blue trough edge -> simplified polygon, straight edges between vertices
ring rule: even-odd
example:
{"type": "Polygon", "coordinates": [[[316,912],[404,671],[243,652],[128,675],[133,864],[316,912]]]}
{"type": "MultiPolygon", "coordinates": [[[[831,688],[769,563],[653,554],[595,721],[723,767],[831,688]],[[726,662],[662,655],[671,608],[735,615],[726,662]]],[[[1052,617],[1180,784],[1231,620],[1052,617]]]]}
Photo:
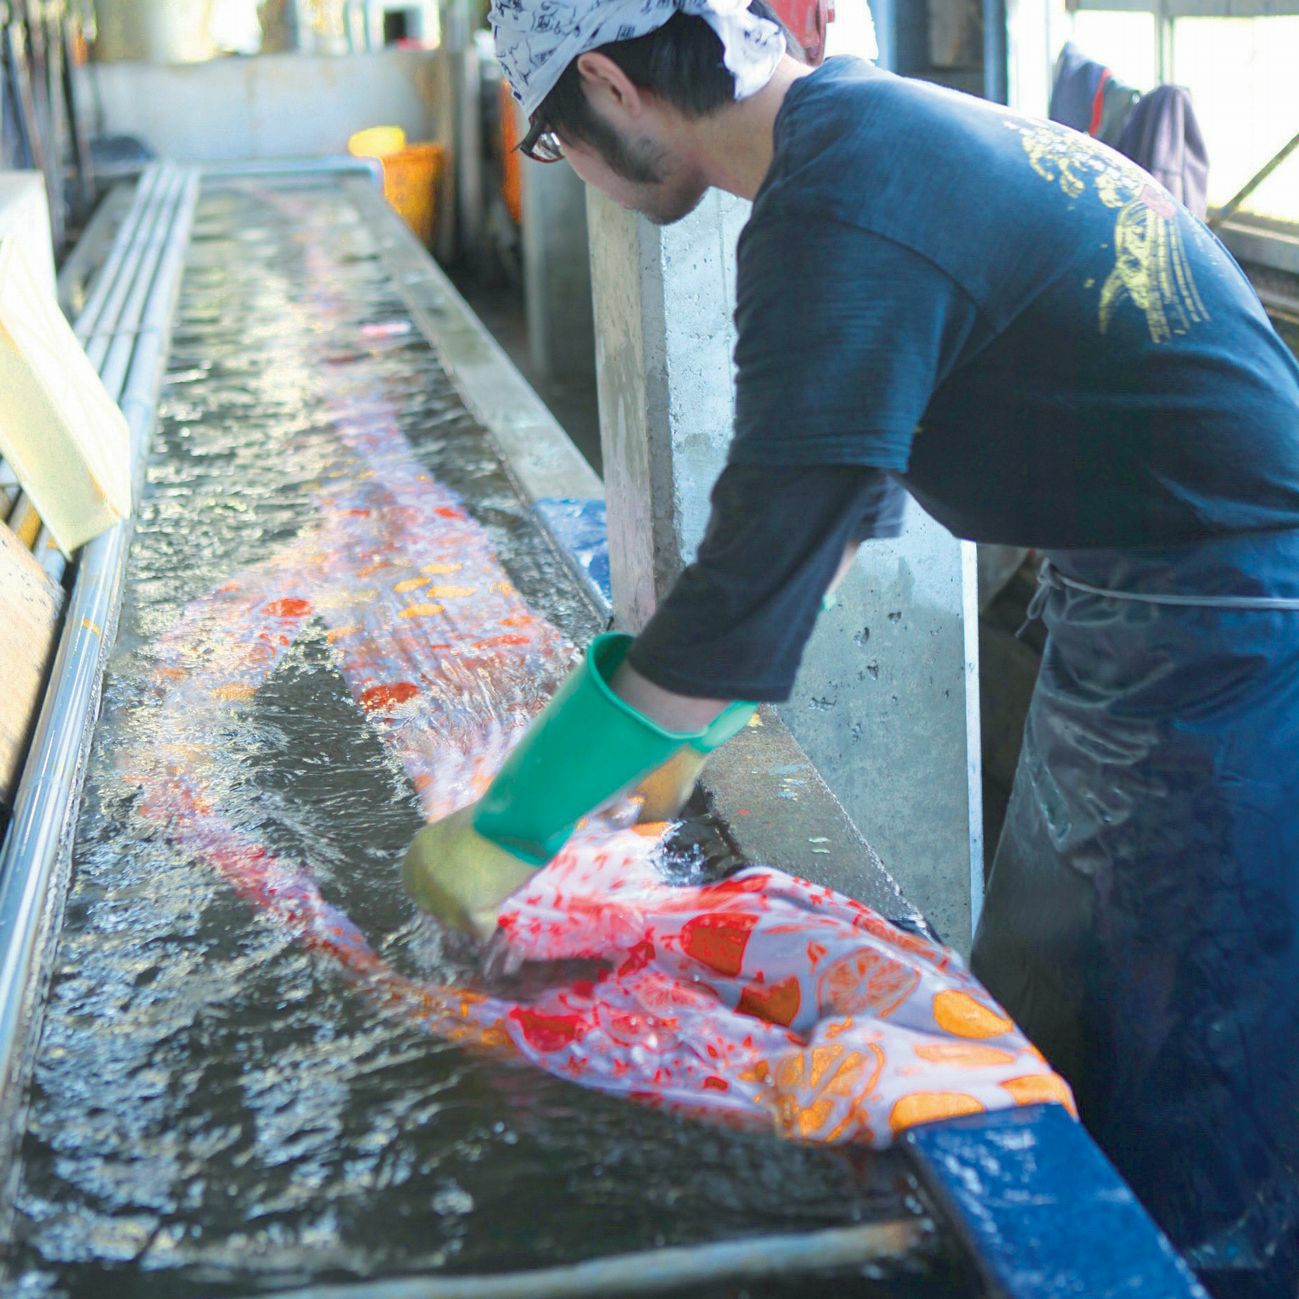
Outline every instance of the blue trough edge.
{"type": "Polygon", "coordinates": [[[1041,1105],[971,1116],[922,1126],[908,1131],[902,1140],[928,1193],[967,1247],[994,1299],[1209,1299],[1205,1291],[1081,1125],[1057,1105],[1041,1105]]]}
{"type": "Polygon", "coordinates": [[[605,501],[598,498],[577,499],[555,498],[541,498],[535,501],[534,507],[543,524],[557,544],[567,552],[606,611],[611,608],[612,600],[605,501]]]}

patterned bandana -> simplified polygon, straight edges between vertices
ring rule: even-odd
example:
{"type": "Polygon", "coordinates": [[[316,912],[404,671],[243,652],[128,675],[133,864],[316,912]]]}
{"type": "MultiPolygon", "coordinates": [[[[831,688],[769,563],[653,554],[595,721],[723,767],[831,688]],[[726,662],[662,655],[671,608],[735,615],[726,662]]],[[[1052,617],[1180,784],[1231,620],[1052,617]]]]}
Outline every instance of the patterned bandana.
{"type": "Polygon", "coordinates": [[[531,117],[572,60],[581,54],[611,42],[644,36],[662,26],[678,11],[704,18],[723,43],[725,65],[735,78],[737,100],[751,96],[768,83],[785,49],[785,38],[777,25],[748,12],[748,0],[492,0],[489,17],[498,54],[515,97],[531,117]]]}

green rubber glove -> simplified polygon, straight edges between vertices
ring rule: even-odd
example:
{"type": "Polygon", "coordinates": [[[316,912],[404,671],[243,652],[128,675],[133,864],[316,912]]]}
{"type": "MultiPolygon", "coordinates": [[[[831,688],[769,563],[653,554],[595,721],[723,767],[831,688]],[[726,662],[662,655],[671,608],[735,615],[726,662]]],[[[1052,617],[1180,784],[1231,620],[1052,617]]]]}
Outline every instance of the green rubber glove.
{"type": "Polygon", "coordinates": [[[631,793],[643,801],[637,820],[642,823],[672,820],[677,817],[688,800],[711,754],[741,731],[756,713],[757,704],[736,701],[718,715],[700,737],[687,743],[664,763],[647,774],[631,793]]]}
{"type": "Polygon", "coordinates": [[[661,728],[615,695],[609,685],[632,642],[629,636],[609,632],[593,640],[584,657],[521,740],[479,802],[421,830],[408,850],[403,869],[404,882],[417,903],[447,924],[483,938],[491,932],[500,904],[561,849],[580,819],[665,762],[684,745],[706,741],[707,731],[677,734],[661,728]]]}

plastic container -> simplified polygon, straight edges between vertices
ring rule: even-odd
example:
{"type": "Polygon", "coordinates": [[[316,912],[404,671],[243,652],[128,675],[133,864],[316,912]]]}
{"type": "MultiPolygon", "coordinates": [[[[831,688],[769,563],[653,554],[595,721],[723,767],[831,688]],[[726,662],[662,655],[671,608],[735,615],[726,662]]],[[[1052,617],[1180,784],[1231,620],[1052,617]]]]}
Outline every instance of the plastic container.
{"type": "Polygon", "coordinates": [[[431,246],[435,234],[438,185],[443,171],[445,152],[444,147],[432,141],[409,145],[383,157],[385,197],[404,219],[425,246],[431,246]]]}
{"type": "Polygon", "coordinates": [[[445,160],[445,148],[434,142],[406,143],[406,135],[402,128],[394,126],[378,126],[355,133],[347,144],[351,155],[379,158],[384,168],[384,195],[426,247],[432,244],[436,225],[437,191],[445,160]]]}
{"type": "Polygon", "coordinates": [[[353,156],[383,158],[404,148],[407,142],[406,133],[402,127],[391,125],[380,125],[358,131],[348,138],[348,152],[353,156]]]}

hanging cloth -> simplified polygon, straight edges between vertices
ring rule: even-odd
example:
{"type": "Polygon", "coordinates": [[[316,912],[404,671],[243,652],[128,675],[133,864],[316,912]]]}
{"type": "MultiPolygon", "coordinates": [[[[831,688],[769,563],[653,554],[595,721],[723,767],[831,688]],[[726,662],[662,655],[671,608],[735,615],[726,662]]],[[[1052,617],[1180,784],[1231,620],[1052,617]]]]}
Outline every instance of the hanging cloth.
{"type": "Polygon", "coordinates": [[[1203,220],[1207,213],[1208,155],[1200,128],[1192,107],[1190,92],[1185,87],[1165,85],[1156,88],[1141,98],[1128,116],[1118,141],[1119,150],[1151,174],[1195,215],[1203,220]]]}

